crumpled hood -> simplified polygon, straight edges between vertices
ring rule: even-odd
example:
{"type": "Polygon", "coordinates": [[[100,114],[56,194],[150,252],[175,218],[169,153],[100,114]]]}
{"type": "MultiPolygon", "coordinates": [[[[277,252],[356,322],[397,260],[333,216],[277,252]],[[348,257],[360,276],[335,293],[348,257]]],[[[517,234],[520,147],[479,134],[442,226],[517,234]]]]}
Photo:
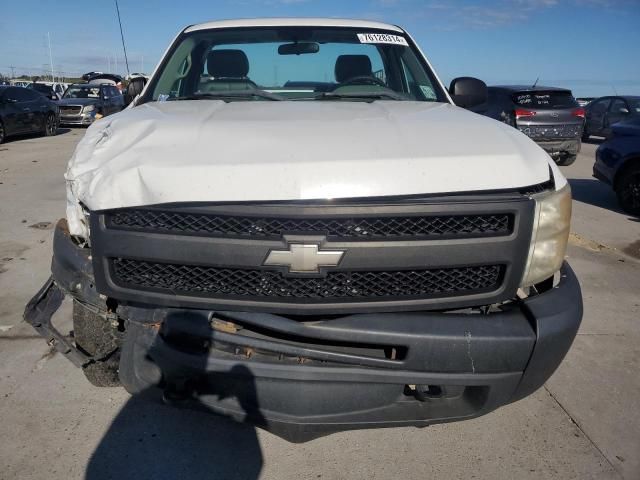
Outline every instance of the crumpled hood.
{"type": "MultiPolygon", "coordinates": [[[[82,217],[78,201],[93,210],[174,202],[216,201],[260,201],[368,197],[490,190],[529,186],[548,180],[550,159],[536,144],[515,129],[490,119],[447,104],[391,101],[362,102],[326,101],[235,101],[196,100],[145,104],[95,122],[78,145],[64,177],[68,180],[68,216],[72,233],[80,234],[82,217]]],[[[551,165],[560,180],[564,177],[551,165]]]]}

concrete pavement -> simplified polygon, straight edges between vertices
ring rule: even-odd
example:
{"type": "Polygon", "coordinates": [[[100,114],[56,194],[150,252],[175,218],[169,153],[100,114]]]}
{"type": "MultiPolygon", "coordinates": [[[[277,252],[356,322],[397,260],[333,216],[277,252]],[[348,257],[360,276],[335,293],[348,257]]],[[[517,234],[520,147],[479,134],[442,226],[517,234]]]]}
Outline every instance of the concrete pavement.
{"type": "MultiPolygon", "coordinates": [[[[209,415],[140,402],[119,389],[97,389],[86,382],[81,372],[50,349],[20,317],[26,302],[48,277],[52,226],[64,213],[64,167],[83,130],[67,130],[53,138],[19,138],[0,146],[0,479],[105,478],[319,479],[457,478],[526,479],[640,479],[640,415],[638,411],[640,352],[640,263],[634,245],[640,238],[640,222],[618,211],[613,193],[589,176],[596,145],[585,145],[575,165],[563,169],[570,179],[575,194],[572,244],[568,256],[582,283],[585,302],[585,317],[576,341],[561,367],[543,388],[530,397],[479,419],[422,429],[406,428],[339,433],[301,445],[289,444],[271,434],[209,415]]],[[[61,331],[71,330],[68,305],[55,317],[61,331]]]]}

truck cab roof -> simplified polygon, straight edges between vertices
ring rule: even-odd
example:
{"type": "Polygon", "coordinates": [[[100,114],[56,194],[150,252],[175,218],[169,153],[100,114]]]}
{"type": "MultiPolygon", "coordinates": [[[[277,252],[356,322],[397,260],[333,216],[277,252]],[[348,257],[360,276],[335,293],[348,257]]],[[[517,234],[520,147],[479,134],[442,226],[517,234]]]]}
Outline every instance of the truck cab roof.
{"type": "Polygon", "coordinates": [[[293,26],[326,27],[347,27],[388,30],[403,33],[405,31],[395,25],[379,22],[363,20],[331,18],[264,18],[242,19],[234,19],[206,22],[189,26],[183,31],[187,33],[200,30],[223,28],[254,27],[293,26]]]}

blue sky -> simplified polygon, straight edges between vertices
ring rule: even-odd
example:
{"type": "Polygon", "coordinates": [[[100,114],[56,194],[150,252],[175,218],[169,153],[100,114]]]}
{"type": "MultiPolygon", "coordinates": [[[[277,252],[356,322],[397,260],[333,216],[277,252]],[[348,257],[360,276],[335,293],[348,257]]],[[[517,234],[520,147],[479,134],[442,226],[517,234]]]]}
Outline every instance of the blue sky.
{"type": "MultiPolygon", "coordinates": [[[[216,19],[268,16],[323,16],[374,19],[401,25],[413,35],[445,82],[456,76],[465,75],[477,76],[491,84],[520,82],[531,83],[540,76],[540,83],[571,87],[577,96],[619,93],[640,94],[640,66],[637,49],[640,44],[640,0],[494,0],[490,1],[444,0],[195,0],[172,1],[119,0],[131,71],[151,71],[176,33],[186,25],[216,19]]],[[[105,71],[117,62],[119,74],[124,72],[124,61],[113,0],[78,1],[74,0],[7,0],[0,9],[0,73],[9,74],[13,65],[16,73],[39,73],[49,68],[48,31],[51,38],[54,70],[76,75],[91,70],[105,71]]]]}

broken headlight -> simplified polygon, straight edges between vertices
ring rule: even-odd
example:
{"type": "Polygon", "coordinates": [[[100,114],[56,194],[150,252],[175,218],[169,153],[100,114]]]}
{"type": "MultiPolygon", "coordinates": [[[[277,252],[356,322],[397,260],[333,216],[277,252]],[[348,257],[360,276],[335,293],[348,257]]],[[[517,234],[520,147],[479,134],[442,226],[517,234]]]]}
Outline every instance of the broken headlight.
{"type": "Polygon", "coordinates": [[[541,282],[553,276],[561,267],[565,256],[570,229],[571,210],[572,206],[570,186],[568,184],[560,190],[533,196],[536,203],[533,231],[525,272],[522,283],[522,287],[528,287],[541,282]]]}

